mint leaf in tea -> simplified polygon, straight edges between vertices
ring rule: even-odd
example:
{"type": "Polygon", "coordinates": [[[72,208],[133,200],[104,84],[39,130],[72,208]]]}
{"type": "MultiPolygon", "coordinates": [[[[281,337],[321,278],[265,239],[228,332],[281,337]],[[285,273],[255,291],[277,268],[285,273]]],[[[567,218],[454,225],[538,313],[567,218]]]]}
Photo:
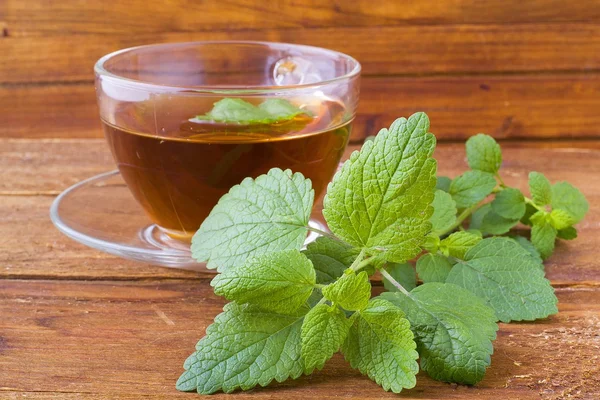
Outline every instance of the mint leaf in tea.
{"type": "Polygon", "coordinates": [[[269,124],[278,123],[283,121],[290,120],[299,115],[311,116],[310,111],[302,109],[283,99],[275,98],[268,99],[257,106],[238,98],[225,98],[213,104],[213,109],[204,115],[199,115],[190,121],[195,122],[205,120],[217,122],[234,123],[245,125],[258,124],[269,124]]]}

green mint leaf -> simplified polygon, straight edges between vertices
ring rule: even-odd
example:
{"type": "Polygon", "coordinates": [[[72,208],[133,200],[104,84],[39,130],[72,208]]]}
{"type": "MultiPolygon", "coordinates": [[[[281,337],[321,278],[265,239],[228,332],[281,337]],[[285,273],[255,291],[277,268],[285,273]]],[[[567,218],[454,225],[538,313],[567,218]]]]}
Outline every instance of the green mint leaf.
{"type": "Polygon", "coordinates": [[[470,230],[475,229],[480,231],[485,234],[500,235],[506,233],[518,223],[519,219],[508,219],[501,216],[494,211],[493,211],[491,202],[480,207],[472,214],[470,224],[470,230]]]}
{"type": "Polygon", "coordinates": [[[219,201],[192,239],[192,256],[200,262],[207,261],[207,268],[212,269],[217,268],[221,271],[243,264],[248,257],[286,249],[301,249],[306,238],[307,226],[314,199],[314,192],[311,187],[311,181],[299,173],[292,174],[290,170],[283,171],[275,168],[255,179],[247,178],[240,184],[233,187],[219,201]]]}
{"type": "Polygon", "coordinates": [[[534,224],[531,230],[531,241],[535,247],[539,252],[541,256],[545,261],[550,256],[554,250],[556,237],[557,237],[557,230],[548,222],[543,219],[540,223],[534,223],[534,224]]]}
{"type": "Polygon", "coordinates": [[[552,199],[551,204],[553,209],[560,209],[569,213],[574,219],[574,224],[575,224],[581,221],[589,210],[589,204],[585,197],[577,188],[566,182],[558,182],[552,186],[552,199]]]}
{"type": "Polygon", "coordinates": [[[568,212],[564,210],[560,209],[553,209],[550,214],[550,222],[552,226],[558,230],[564,229],[572,226],[575,222],[575,218],[568,212]]]}
{"type": "Polygon", "coordinates": [[[468,163],[471,169],[478,170],[494,174],[498,172],[502,162],[502,156],[500,147],[496,141],[491,136],[483,134],[478,134],[469,138],[466,143],[466,150],[468,163]]]}
{"type": "Polygon", "coordinates": [[[529,240],[524,237],[520,236],[516,236],[512,238],[514,240],[526,250],[534,260],[538,263],[540,268],[543,270],[543,265],[542,263],[543,261],[539,252],[536,248],[529,240]]]}
{"type": "Polygon", "coordinates": [[[478,236],[478,237],[483,238],[483,234],[480,230],[476,229],[467,229],[466,232],[471,233],[478,236]]]}
{"type": "Polygon", "coordinates": [[[435,137],[428,132],[430,119],[423,113],[416,113],[407,120],[403,118],[396,120],[389,129],[382,129],[373,141],[366,142],[360,151],[354,152],[335,176],[324,199],[324,207],[323,214],[332,232],[351,245],[368,250],[368,254],[385,251],[387,261],[404,262],[418,255],[425,236],[430,229],[429,219],[433,212],[431,205],[434,197],[436,162],[431,156],[435,146],[435,137]]]}
{"type": "Polygon", "coordinates": [[[497,235],[501,235],[506,233],[518,223],[520,219],[508,219],[501,216],[494,211],[492,207],[483,217],[483,219],[479,228],[483,232],[487,234],[497,235]]]}
{"type": "Polygon", "coordinates": [[[545,211],[541,210],[533,214],[530,218],[530,222],[531,220],[532,224],[536,224],[540,225],[548,223],[549,225],[551,222],[550,213],[549,213],[545,211]]]}
{"type": "MultiPolygon", "coordinates": [[[[388,273],[399,283],[407,290],[409,291],[416,287],[416,275],[415,268],[409,263],[389,263],[385,268],[388,273]]],[[[383,285],[387,291],[397,291],[398,289],[390,282],[384,277],[382,277],[383,285]]]]}
{"type": "Polygon", "coordinates": [[[451,195],[441,190],[436,190],[434,199],[432,204],[434,211],[430,219],[432,226],[432,233],[442,233],[451,227],[456,221],[456,212],[457,214],[456,204],[451,195]]]}
{"type": "Polygon", "coordinates": [[[551,185],[548,179],[542,174],[534,171],[529,173],[529,187],[532,198],[535,204],[542,206],[550,204],[552,199],[552,192],[551,185]]]}
{"type": "Polygon", "coordinates": [[[436,189],[441,190],[445,192],[448,192],[452,181],[449,177],[443,176],[438,176],[437,178],[436,185],[436,189]]]}
{"type": "Polygon", "coordinates": [[[438,282],[442,283],[446,281],[448,275],[453,266],[444,255],[427,253],[419,258],[416,265],[416,270],[419,277],[424,283],[433,282],[438,282]]]}
{"type": "Polygon", "coordinates": [[[358,255],[359,251],[345,243],[325,236],[321,236],[307,246],[303,252],[313,264],[316,274],[316,281],[320,284],[329,284],[333,282],[342,275],[345,270],[351,265],[358,255]]]}
{"type": "Polygon", "coordinates": [[[325,298],[347,310],[352,311],[360,310],[366,307],[371,295],[371,287],[367,272],[363,271],[357,274],[354,271],[350,270],[345,273],[335,282],[323,288],[322,293],[325,298]]]}
{"type": "Polygon", "coordinates": [[[414,289],[408,297],[401,292],[393,293],[385,293],[381,296],[396,305],[405,312],[410,322],[420,356],[421,368],[434,379],[442,381],[473,385],[482,379],[486,369],[490,364],[493,351],[492,341],[495,340],[497,328],[495,312],[476,296],[467,290],[453,284],[433,283],[426,283],[414,289]]]}
{"type": "Polygon", "coordinates": [[[241,266],[231,268],[216,276],[211,283],[216,294],[241,304],[248,303],[255,305],[265,310],[283,313],[294,312],[306,303],[316,284],[315,271],[311,262],[305,255],[296,250],[285,250],[283,251],[270,253],[250,258],[241,266]]]}
{"type": "Polygon", "coordinates": [[[461,259],[465,256],[466,252],[482,240],[481,236],[466,231],[454,232],[449,236],[441,241],[440,245],[440,249],[445,256],[452,256],[461,259]]]}
{"type": "Polygon", "coordinates": [[[534,224],[530,221],[531,216],[532,216],[538,212],[537,208],[530,204],[526,204],[526,210],[524,215],[520,220],[521,224],[522,223],[530,226],[534,224]]]}
{"type": "Polygon", "coordinates": [[[477,170],[471,170],[473,171],[468,171],[454,179],[451,184],[449,192],[455,201],[458,208],[468,208],[478,203],[487,197],[492,192],[496,185],[496,178],[490,173],[477,170]]]}
{"type": "Polygon", "coordinates": [[[366,309],[356,313],[352,317],[353,323],[347,338],[342,347],[342,351],[346,360],[350,362],[351,366],[366,375],[380,385],[387,391],[398,393],[404,388],[410,389],[415,386],[416,382],[415,376],[418,371],[416,344],[408,321],[401,310],[386,300],[375,298],[370,301],[366,309]]]}
{"type": "Polygon", "coordinates": [[[295,106],[288,101],[284,99],[278,98],[271,98],[259,104],[258,108],[264,111],[269,115],[271,119],[275,119],[270,122],[279,122],[283,120],[287,120],[303,114],[310,115],[310,113],[306,110],[301,109],[295,106]]]}
{"type": "Polygon", "coordinates": [[[233,123],[246,125],[251,124],[269,124],[289,120],[301,114],[308,114],[308,112],[297,107],[286,100],[280,98],[267,100],[259,105],[258,107],[239,98],[225,98],[213,104],[213,109],[204,115],[199,115],[194,119],[202,121],[206,120],[224,123],[233,123]]]}
{"type": "Polygon", "coordinates": [[[265,120],[269,120],[269,114],[250,103],[238,98],[225,98],[214,103],[213,109],[204,115],[195,116],[197,120],[209,120],[218,122],[233,123],[238,123],[242,124],[255,122],[260,123],[265,120]]]}
{"type": "Polygon", "coordinates": [[[506,219],[513,220],[519,220],[524,216],[526,209],[525,198],[520,190],[512,188],[507,188],[497,193],[491,204],[493,211],[497,214],[506,219]]]}
{"type": "Polygon", "coordinates": [[[503,322],[529,320],[546,317],[557,312],[557,300],[550,282],[544,278],[544,271],[535,260],[520,245],[510,238],[495,237],[482,240],[467,252],[464,260],[455,264],[449,274],[446,282],[455,284],[465,288],[485,300],[490,307],[494,309],[498,319],[503,322]]]}
{"type": "Polygon", "coordinates": [[[301,355],[305,361],[305,365],[306,371],[310,372],[316,368],[322,369],[326,361],[330,359],[341,347],[347,336],[351,323],[346,317],[345,313],[337,307],[324,304],[320,304],[309,311],[304,320],[301,331],[302,349],[301,355]]]}
{"type": "Polygon", "coordinates": [[[438,235],[432,234],[428,234],[430,235],[427,235],[423,244],[422,245],[423,249],[429,252],[433,252],[433,253],[437,252],[440,244],[440,239],[438,235]]]}
{"type": "Polygon", "coordinates": [[[248,390],[257,385],[266,386],[273,380],[281,382],[289,378],[298,378],[305,370],[301,354],[301,325],[307,310],[302,309],[291,315],[263,311],[253,306],[230,303],[225,306],[224,311],[216,317],[214,323],[207,328],[205,337],[198,342],[195,353],[186,360],[184,366],[186,370],[177,382],[177,389],[186,391],[195,390],[201,394],[210,394],[220,390],[228,394],[236,389],[248,390]]]}
{"type": "Polygon", "coordinates": [[[471,216],[470,220],[469,229],[481,230],[484,218],[487,214],[491,212],[491,205],[492,204],[488,203],[481,206],[475,210],[471,216]]]}
{"type": "Polygon", "coordinates": [[[572,240],[576,238],[577,238],[577,230],[573,227],[572,226],[567,228],[559,230],[557,233],[557,237],[564,240],[572,240]]]}

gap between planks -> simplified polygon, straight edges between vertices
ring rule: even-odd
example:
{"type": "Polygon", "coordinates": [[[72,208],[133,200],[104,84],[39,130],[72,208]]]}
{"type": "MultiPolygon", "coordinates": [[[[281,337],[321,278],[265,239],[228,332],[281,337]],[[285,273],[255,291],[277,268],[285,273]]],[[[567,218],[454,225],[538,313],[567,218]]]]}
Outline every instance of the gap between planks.
{"type": "MultiPolygon", "coordinates": [[[[66,283],[74,282],[119,283],[124,283],[128,282],[135,283],[186,283],[194,281],[203,284],[212,280],[216,273],[198,272],[190,271],[190,277],[160,277],[156,278],[148,277],[141,277],[123,276],[125,277],[84,275],[78,276],[32,275],[6,275],[0,276],[0,281],[47,282],[56,282],[58,281],[66,283]]],[[[579,291],[596,290],[600,288],[600,282],[592,281],[552,281],[551,286],[556,290],[575,290],[579,291]]],[[[376,289],[383,288],[382,282],[378,276],[371,279],[372,286],[376,289]]]]}
{"type": "MultiPolygon", "coordinates": [[[[513,70],[491,71],[469,71],[471,70],[460,71],[436,72],[438,71],[419,73],[361,73],[361,78],[366,79],[416,79],[439,78],[447,78],[451,79],[460,78],[481,78],[524,77],[522,78],[532,77],[541,78],[545,77],[580,76],[595,76],[600,75],[600,68],[589,68],[584,70],[573,69],[551,70],[513,70]]],[[[38,88],[60,86],[77,86],[94,85],[94,79],[72,81],[59,79],[52,81],[3,82],[0,81],[0,88],[38,88]]]]}

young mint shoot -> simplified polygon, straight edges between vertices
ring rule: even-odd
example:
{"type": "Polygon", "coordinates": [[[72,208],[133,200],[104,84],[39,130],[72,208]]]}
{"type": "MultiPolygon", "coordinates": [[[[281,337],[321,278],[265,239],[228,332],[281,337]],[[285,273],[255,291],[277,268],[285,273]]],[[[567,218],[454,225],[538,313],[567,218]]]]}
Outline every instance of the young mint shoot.
{"type": "MultiPolygon", "coordinates": [[[[470,385],[480,382],[490,364],[499,321],[531,321],[557,313],[557,300],[550,282],[545,277],[542,261],[551,255],[556,239],[573,240],[577,235],[575,225],[583,219],[590,206],[581,192],[567,182],[551,183],[542,173],[532,172],[529,178],[530,196],[505,184],[500,174],[503,153],[492,137],[478,133],[466,142],[469,170],[456,178],[436,177],[435,138],[429,131],[429,118],[422,112],[397,120],[350,156],[328,187],[323,214],[332,233],[320,232],[321,236],[303,249],[314,198],[310,180],[297,173],[275,169],[255,179],[248,178],[224,195],[193,238],[192,251],[194,258],[219,272],[212,282],[215,292],[229,300],[183,366],[185,371],[177,382],[177,389],[205,394],[243,390],[296,378],[322,368],[335,353],[341,352],[350,365],[389,391],[397,392],[414,387],[419,366],[433,379],[470,385]],[[373,298],[369,276],[380,272],[387,292],[373,298]],[[531,241],[510,231],[519,224],[531,226],[531,241]]],[[[298,111],[283,104],[266,104],[256,107],[231,99],[238,109],[221,114],[217,103],[210,116],[246,123],[288,117],[298,111]]]]}

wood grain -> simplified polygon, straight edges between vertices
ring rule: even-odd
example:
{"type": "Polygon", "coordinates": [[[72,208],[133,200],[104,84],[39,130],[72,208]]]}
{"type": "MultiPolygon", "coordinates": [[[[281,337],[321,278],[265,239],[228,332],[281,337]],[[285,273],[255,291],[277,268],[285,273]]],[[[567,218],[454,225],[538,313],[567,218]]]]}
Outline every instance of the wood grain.
{"type": "MultiPolygon", "coordinates": [[[[432,130],[441,141],[462,139],[478,132],[484,132],[499,138],[600,138],[600,113],[600,74],[568,74],[564,75],[542,75],[439,77],[414,78],[400,77],[366,77],[362,79],[360,103],[352,135],[353,142],[357,142],[387,126],[397,117],[409,115],[417,111],[427,111],[432,121],[432,130]]],[[[0,86],[0,118],[3,122],[0,132],[0,137],[51,138],[89,138],[102,136],[93,85],[85,83],[64,85],[58,84],[25,86],[19,85],[0,86]]]]}
{"type": "MultiPolygon", "coordinates": [[[[58,233],[49,220],[48,212],[55,195],[69,186],[92,175],[113,169],[114,165],[104,140],[0,140],[0,237],[4,238],[0,243],[0,277],[15,279],[111,279],[115,280],[136,279],[178,279],[202,276],[206,274],[150,266],[125,260],[85,247],[58,233]]],[[[534,170],[543,172],[552,181],[566,180],[582,190],[592,205],[590,213],[579,226],[580,236],[576,241],[559,242],[556,253],[545,263],[548,276],[556,286],[592,284],[600,281],[600,270],[595,254],[600,228],[600,210],[593,204],[600,204],[600,141],[592,142],[548,142],[546,148],[541,148],[535,143],[508,142],[503,144],[504,152],[503,175],[507,184],[527,191],[527,172],[534,170]],[[586,173],[581,173],[583,165],[586,173]]],[[[466,170],[466,165],[463,144],[440,144],[436,151],[440,174],[454,177],[466,170]]],[[[353,146],[346,151],[346,157],[359,146],[353,146]]]]}
{"type": "Polygon", "coordinates": [[[231,0],[218,2],[186,0],[175,0],[167,2],[156,0],[116,0],[109,3],[72,0],[49,2],[42,0],[5,0],[0,7],[0,19],[6,26],[9,36],[44,35],[71,33],[98,34],[138,34],[142,33],[261,29],[266,28],[326,27],[335,26],[380,26],[404,24],[460,24],[542,22],[597,22],[600,18],[600,9],[598,1],[575,2],[563,0],[547,0],[525,1],[514,0],[481,2],[476,0],[448,0],[440,2],[436,0],[393,2],[375,2],[367,0],[346,1],[324,0],[310,0],[304,1],[284,0],[266,3],[258,0],[231,0]]]}
{"type": "Polygon", "coordinates": [[[593,24],[540,24],[487,25],[398,26],[315,28],[304,28],[239,31],[179,32],[132,35],[106,35],[64,34],[39,37],[9,37],[0,39],[0,53],[9,56],[0,58],[0,83],[57,82],[74,82],[89,81],[93,78],[92,67],[100,57],[113,51],[142,44],[204,40],[261,40],[308,44],[341,51],[357,58],[363,66],[362,76],[390,74],[397,75],[467,74],[548,71],[596,71],[600,69],[600,26],[593,24]]]}
{"type": "MultiPolygon", "coordinates": [[[[0,392],[57,392],[84,396],[146,395],[194,398],[192,394],[177,393],[173,384],[182,371],[182,364],[207,326],[221,309],[223,301],[215,296],[206,281],[134,283],[120,282],[19,281],[1,280],[0,319],[0,366],[3,372],[0,381],[0,392]]],[[[491,366],[482,382],[473,388],[434,382],[423,373],[419,374],[417,387],[403,393],[403,398],[468,398],[491,399],[497,396],[522,399],[551,398],[578,394],[583,399],[600,395],[598,360],[600,317],[600,288],[558,289],[560,313],[535,323],[501,324],[491,366]]],[[[353,397],[360,393],[361,399],[397,398],[350,368],[340,356],[335,356],[323,370],[308,377],[255,389],[247,393],[236,393],[236,397],[328,399],[353,397]]]]}
{"type": "Polygon", "coordinates": [[[381,127],[385,127],[400,116],[407,116],[417,111],[426,111],[432,122],[431,130],[436,134],[439,140],[452,139],[463,139],[477,132],[487,133],[497,138],[527,138],[578,137],[599,138],[600,133],[594,120],[596,100],[600,99],[600,75],[535,75],[531,76],[422,78],[418,79],[381,77],[364,80],[355,139],[369,132],[376,132],[381,127]]]}

